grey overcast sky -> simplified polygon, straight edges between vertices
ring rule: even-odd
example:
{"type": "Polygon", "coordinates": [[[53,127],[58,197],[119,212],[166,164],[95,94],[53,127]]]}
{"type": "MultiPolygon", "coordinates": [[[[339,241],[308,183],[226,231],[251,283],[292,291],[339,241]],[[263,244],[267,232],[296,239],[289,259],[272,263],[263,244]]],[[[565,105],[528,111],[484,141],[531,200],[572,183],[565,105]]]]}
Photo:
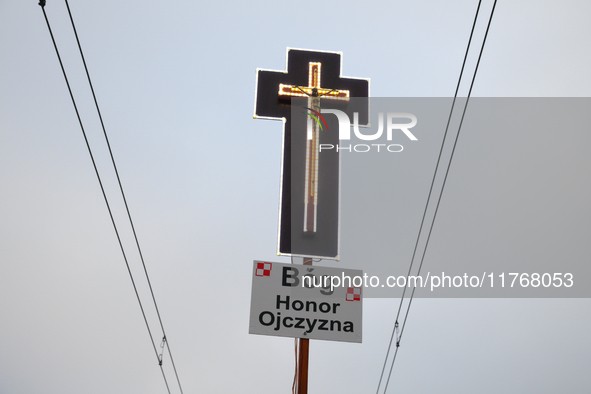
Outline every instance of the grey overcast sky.
{"type": "MultiPolygon", "coordinates": [[[[269,1],[83,2],[72,0],[70,4],[184,392],[189,393],[289,393],[294,373],[293,339],[248,335],[252,260],[290,261],[275,255],[281,150],[281,122],[252,120],[256,68],[284,70],[286,47],[343,52],[343,75],[370,78],[372,97],[452,97],[478,1],[269,1]]],[[[42,14],[36,0],[2,0],[0,10],[0,393],[166,393],[165,387],[42,14]]],[[[490,255],[508,260],[548,258],[589,262],[590,174],[588,127],[578,130],[562,130],[540,135],[531,130],[510,140],[502,137],[462,135],[425,264],[431,271],[444,270],[449,261],[479,259],[490,255]]],[[[588,393],[591,388],[590,353],[591,300],[587,299],[415,299],[387,392],[438,393],[588,393]]],[[[579,0],[499,0],[472,95],[483,97],[587,97],[591,95],[590,2],[579,0]]],[[[310,348],[310,393],[375,393],[399,300],[395,299],[365,299],[363,344],[313,341],[310,348]]],[[[146,309],[157,349],[162,335],[149,302],[147,290],[109,160],[64,2],[48,0],[46,9],[87,130],[146,309]]],[[[401,187],[399,192],[406,201],[424,201],[435,159],[431,156],[415,174],[416,189],[401,187]]],[[[406,259],[412,252],[412,237],[422,217],[418,210],[408,225],[393,223],[391,231],[411,240],[393,238],[392,244],[406,259]]],[[[480,45],[493,1],[484,0],[474,41],[480,45]]],[[[172,392],[177,392],[167,353],[163,361],[172,392]]],[[[466,67],[471,76],[477,58],[474,50],[466,67]]],[[[363,269],[363,262],[349,262],[350,266],[363,269]]]]}

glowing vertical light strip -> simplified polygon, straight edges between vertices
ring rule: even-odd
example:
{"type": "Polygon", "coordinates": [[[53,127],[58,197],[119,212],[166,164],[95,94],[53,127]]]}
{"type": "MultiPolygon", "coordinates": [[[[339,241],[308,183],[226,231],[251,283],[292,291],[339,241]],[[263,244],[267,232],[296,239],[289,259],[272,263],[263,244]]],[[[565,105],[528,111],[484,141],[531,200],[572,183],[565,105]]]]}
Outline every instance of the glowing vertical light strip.
{"type": "MultiPolygon", "coordinates": [[[[318,176],[318,154],[319,132],[318,125],[309,118],[307,124],[307,135],[312,134],[312,139],[307,138],[305,179],[304,218],[304,232],[316,232],[317,228],[318,176]],[[310,208],[313,208],[312,220],[309,224],[310,208]]],[[[308,107],[319,110],[319,99],[317,91],[320,87],[321,75],[321,63],[317,62],[309,62],[308,88],[311,88],[313,95],[308,97],[308,107]],[[315,95],[313,89],[316,89],[315,95]]]]}

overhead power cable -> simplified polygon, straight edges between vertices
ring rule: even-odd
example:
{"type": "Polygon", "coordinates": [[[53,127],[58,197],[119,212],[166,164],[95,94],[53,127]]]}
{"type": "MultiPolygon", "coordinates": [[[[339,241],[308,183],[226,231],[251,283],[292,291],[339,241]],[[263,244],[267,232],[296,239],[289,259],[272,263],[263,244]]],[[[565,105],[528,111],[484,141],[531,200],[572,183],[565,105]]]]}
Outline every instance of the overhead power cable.
{"type": "MultiPolygon", "coordinates": [[[[103,184],[97,165],[82,122],[60,54],[45,10],[46,0],[40,0],[39,3],[42,9],[43,13],[60,65],[75,111],[93,166],[120,248],[138,301],[147,330],[159,364],[168,393],[170,394],[170,388],[162,364],[162,353],[158,353],[145,312],[121,239],[103,184]]],[[[123,200],[133,233],[135,241],[158,318],[163,335],[161,348],[165,345],[171,358],[171,362],[181,394],[183,392],[169,344],[158,308],[136,232],[117,168],[106,131],[98,103],[83,53],[69,5],[67,0],[65,0],[67,8],[85,70],[102,128],[123,200]]]]}
{"type": "MultiPolygon", "coordinates": [[[[451,108],[433,176],[422,218],[419,230],[417,236],[411,260],[407,277],[411,274],[419,241],[421,236],[426,215],[431,199],[433,188],[438,171],[443,150],[446,140],[458,93],[465,67],[481,5],[481,0],[479,0],[465,54],[451,108]]],[[[495,0],[491,12],[472,79],[467,97],[450,156],[432,220],[430,226],[426,242],[422,252],[422,256],[417,273],[417,277],[420,273],[440,203],[455,150],[474,83],[484,48],[496,5],[497,0],[495,0]]],[[[388,375],[383,392],[386,393],[388,385],[396,358],[401,339],[412,303],[416,287],[412,291],[401,328],[399,328],[399,318],[408,284],[408,282],[404,288],[396,317],[389,344],[376,392],[378,394],[381,385],[394,337],[396,336],[396,346],[388,375]]]]}
{"type": "Polygon", "coordinates": [[[114,168],[118,184],[135,241],[145,275],[149,288],[158,319],[163,335],[163,342],[168,350],[171,362],[180,391],[183,393],[182,387],[178,375],[170,347],[169,340],[166,334],[151,283],[147,270],[135,227],[132,219],[127,201],[114,157],[98,103],[90,76],[76,28],[72,14],[67,0],[65,2],[76,40],[85,71],[99,118],[113,167],[114,168]]]}

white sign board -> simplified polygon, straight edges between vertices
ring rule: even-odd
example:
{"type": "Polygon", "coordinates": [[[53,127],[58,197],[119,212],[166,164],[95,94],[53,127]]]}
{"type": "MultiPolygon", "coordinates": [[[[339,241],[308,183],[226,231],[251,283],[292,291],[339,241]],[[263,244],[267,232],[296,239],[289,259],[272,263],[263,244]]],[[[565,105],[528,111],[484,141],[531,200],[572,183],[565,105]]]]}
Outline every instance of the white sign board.
{"type": "Polygon", "coordinates": [[[362,288],[360,284],[363,272],[358,270],[258,261],[254,260],[253,268],[249,333],[254,334],[351,342],[362,343],[362,288]]]}

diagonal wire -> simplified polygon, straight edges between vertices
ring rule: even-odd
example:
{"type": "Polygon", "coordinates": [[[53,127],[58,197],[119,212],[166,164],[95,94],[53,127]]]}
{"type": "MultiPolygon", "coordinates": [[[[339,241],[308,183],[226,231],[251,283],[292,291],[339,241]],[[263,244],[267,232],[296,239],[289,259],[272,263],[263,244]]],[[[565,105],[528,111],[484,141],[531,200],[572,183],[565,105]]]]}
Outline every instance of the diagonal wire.
{"type": "Polygon", "coordinates": [[[147,270],[135,228],[132,218],[119,174],[106,130],[90,76],[74,21],[69,5],[68,0],[65,0],[65,2],[76,40],[81,57],[92,94],[103,132],[104,137],[106,141],[111,160],[116,176],[129,221],[131,226],[137,248],[154,305],[168,352],[171,358],[171,362],[181,393],[183,393],[182,388],[169,344],[169,340],[166,334],[151,283],[147,270]]]}
{"type": "MultiPolygon", "coordinates": [[[[452,150],[439,196],[432,221],[430,227],[420,264],[418,269],[417,276],[419,275],[422,267],[432,231],[442,196],[453,158],[467,108],[479,66],[482,55],[485,45],[489,30],[493,17],[497,1],[495,0],[491,12],[482,44],[473,76],[465,105],[463,110],[462,115],[452,150]]],[[[412,292],[401,329],[398,341],[399,341],[403,333],[412,303],[416,287],[414,287],[412,292]]],[[[384,393],[386,392],[393,368],[397,352],[396,350],[385,387],[384,393]]]]}
{"type": "MultiPolygon", "coordinates": [[[[432,179],[419,230],[417,236],[407,276],[410,276],[414,262],[418,246],[426,216],[434,185],[438,171],[444,147],[448,133],[450,123],[454,109],[456,100],[466,63],[474,32],[482,0],[479,0],[465,53],[455,92],[446,127],[432,179]]],[[[381,385],[394,337],[408,284],[406,282],[403,292],[396,317],[395,324],[392,330],[392,332],[379,381],[376,392],[377,394],[381,385]]],[[[397,338],[397,349],[399,343],[397,338]]]]}
{"type": "MultiPolygon", "coordinates": [[[[46,3],[45,0],[40,0],[39,5],[41,6],[43,13],[58,59],[75,111],[93,166],[112,224],[133,286],[135,294],[139,304],[145,324],[149,334],[151,342],[157,358],[159,357],[145,313],[128,261],[125,251],[122,244],[121,238],[114,219],[110,205],[107,198],[99,172],[79,113],[77,105],[72,92],[71,88],[52,30],[46,13],[44,8],[46,3]]],[[[168,393],[170,394],[170,390],[162,365],[160,367],[168,393]]]]}
{"type": "MultiPolygon", "coordinates": [[[[149,333],[156,355],[158,354],[151,333],[138,292],[134,281],[122,243],[120,236],[113,217],[112,211],[110,207],[94,157],[92,153],[84,127],[68,80],[53,34],[44,8],[42,7],[43,12],[51,37],[52,41],[56,50],[57,55],[73,105],[83,134],[88,151],[104,198],[114,230],[116,234],[120,248],[127,266],[138,301],[149,333]]],[[[40,5],[45,3],[43,0],[40,5]]]]}

